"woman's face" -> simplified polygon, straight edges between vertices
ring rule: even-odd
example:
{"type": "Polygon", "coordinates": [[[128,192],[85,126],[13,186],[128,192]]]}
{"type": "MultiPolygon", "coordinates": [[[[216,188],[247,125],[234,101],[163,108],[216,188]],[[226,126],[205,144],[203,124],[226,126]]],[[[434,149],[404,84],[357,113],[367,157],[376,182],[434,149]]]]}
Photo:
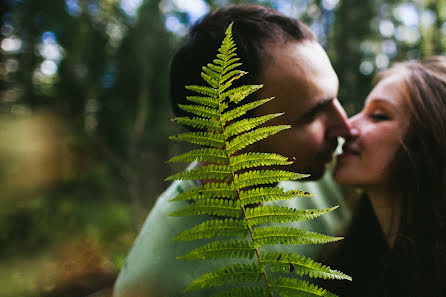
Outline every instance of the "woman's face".
{"type": "Polygon", "coordinates": [[[400,75],[393,74],[380,81],[367,97],[364,108],[361,112],[349,119],[352,137],[346,141],[343,147],[343,153],[337,157],[337,162],[334,173],[335,180],[340,183],[357,186],[364,188],[371,186],[387,186],[389,183],[391,170],[390,165],[394,159],[397,151],[400,147],[409,125],[409,116],[405,101],[406,97],[408,96],[400,75]]]}

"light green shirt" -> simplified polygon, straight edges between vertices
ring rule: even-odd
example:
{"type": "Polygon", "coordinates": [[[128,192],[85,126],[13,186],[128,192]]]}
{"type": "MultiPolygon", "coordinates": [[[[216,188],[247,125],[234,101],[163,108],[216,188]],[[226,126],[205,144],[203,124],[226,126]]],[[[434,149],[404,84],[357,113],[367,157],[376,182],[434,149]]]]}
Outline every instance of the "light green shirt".
{"type": "MultiPolygon", "coordinates": [[[[159,198],[146,219],[122,269],[115,284],[113,297],[178,297],[191,281],[205,273],[235,262],[234,259],[223,259],[204,261],[193,261],[177,260],[176,256],[184,255],[193,249],[211,240],[198,240],[190,242],[170,241],[177,235],[183,231],[209,218],[205,216],[183,217],[173,217],[168,214],[185,206],[188,202],[182,201],[168,202],[180,193],[197,186],[193,181],[174,181],[169,187],[159,198]]],[[[331,174],[327,172],[323,178],[317,181],[295,182],[283,182],[278,185],[286,190],[297,189],[307,191],[315,195],[309,198],[297,198],[275,203],[301,209],[322,208],[328,208],[339,205],[338,209],[330,213],[309,221],[289,224],[296,227],[335,236],[340,236],[339,232],[349,222],[351,215],[349,210],[344,205],[341,189],[331,178],[331,174]]],[[[310,257],[316,260],[319,254],[330,248],[329,244],[325,245],[273,246],[265,250],[274,250],[278,248],[310,257]]],[[[200,290],[190,296],[209,296],[209,291],[200,290]]]]}

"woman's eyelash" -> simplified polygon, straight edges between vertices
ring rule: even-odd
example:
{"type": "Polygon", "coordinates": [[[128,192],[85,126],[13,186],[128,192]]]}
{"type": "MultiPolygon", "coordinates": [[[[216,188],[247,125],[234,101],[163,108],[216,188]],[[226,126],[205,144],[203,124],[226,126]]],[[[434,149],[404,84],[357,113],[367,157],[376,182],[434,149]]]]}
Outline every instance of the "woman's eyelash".
{"type": "Polygon", "coordinates": [[[373,113],[375,114],[371,114],[371,116],[373,119],[380,120],[387,120],[391,118],[386,114],[382,113],[373,113]]]}

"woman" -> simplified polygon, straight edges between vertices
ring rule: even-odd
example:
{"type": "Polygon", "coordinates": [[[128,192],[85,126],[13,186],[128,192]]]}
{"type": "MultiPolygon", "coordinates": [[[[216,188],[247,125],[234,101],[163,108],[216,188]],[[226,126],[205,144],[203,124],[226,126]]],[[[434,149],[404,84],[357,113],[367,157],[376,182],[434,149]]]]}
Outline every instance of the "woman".
{"type": "Polygon", "coordinates": [[[349,120],[352,137],[343,145],[343,153],[338,156],[334,177],[338,183],[359,187],[363,191],[353,223],[334,259],[340,269],[353,277],[353,282],[331,290],[342,296],[446,296],[446,161],[446,57],[432,57],[421,62],[411,61],[398,64],[378,75],[378,82],[367,98],[363,110],[349,120]]]}

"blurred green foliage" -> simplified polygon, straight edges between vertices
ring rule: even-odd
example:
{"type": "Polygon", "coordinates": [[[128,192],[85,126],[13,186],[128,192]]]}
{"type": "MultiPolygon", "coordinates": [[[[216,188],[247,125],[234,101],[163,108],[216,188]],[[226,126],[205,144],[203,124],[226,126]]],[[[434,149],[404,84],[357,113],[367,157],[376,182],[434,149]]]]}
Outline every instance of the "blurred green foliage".
{"type": "MultiPolygon", "coordinates": [[[[253,1],[205,0],[38,0],[4,0],[0,7],[0,233],[0,296],[82,296],[102,290],[107,295],[144,218],[157,197],[167,185],[163,178],[178,170],[164,161],[181,151],[177,144],[168,142],[168,135],[176,134],[168,120],[171,115],[168,96],[168,72],[170,58],[189,25],[211,9],[231,3],[241,3],[253,1]]],[[[258,0],[291,16],[298,17],[311,26],[328,52],[340,80],[339,98],[350,115],[357,112],[370,89],[373,74],[395,61],[446,53],[446,1],[423,0],[413,1],[391,0],[258,0]]]]}

